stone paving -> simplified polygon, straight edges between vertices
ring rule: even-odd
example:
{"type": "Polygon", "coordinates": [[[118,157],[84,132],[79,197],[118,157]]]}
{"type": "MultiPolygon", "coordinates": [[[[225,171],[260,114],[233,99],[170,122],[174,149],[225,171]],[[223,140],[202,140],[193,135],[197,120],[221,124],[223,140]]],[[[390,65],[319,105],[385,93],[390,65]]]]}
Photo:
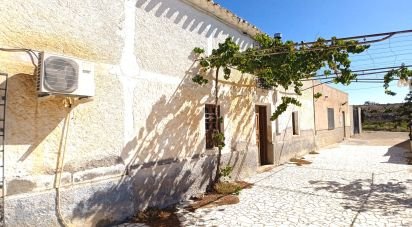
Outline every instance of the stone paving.
{"type": "MultiPolygon", "coordinates": [[[[412,166],[407,164],[403,157],[406,151],[402,148],[387,146],[369,146],[361,143],[357,144],[355,139],[329,148],[320,150],[318,155],[308,155],[304,158],[314,163],[303,166],[287,164],[248,179],[254,186],[250,189],[241,190],[239,204],[200,209],[190,212],[180,209],[178,213],[182,226],[412,226],[412,166]]],[[[122,226],[145,226],[140,224],[123,224],[122,226]]]]}

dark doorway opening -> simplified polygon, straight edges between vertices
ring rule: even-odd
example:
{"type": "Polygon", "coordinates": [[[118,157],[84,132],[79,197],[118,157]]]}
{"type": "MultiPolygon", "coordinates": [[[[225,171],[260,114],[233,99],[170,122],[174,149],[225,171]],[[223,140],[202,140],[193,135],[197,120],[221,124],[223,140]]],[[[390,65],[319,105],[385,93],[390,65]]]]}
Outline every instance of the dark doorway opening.
{"type": "Polygon", "coordinates": [[[270,164],[268,158],[268,147],[267,130],[268,126],[267,119],[267,110],[266,106],[256,106],[255,110],[256,132],[256,140],[259,152],[260,165],[265,165],[270,164]]]}
{"type": "Polygon", "coordinates": [[[358,108],[354,107],[353,110],[353,133],[356,134],[360,134],[360,127],[359,116],[359,112],[358,108]]]}
{"type": "Polygon", "coordinates": [[[342,120],[343,124],[343,137],[345,140],[346,136],[346,124],[345,113],[346,112],[342,111],[342,115],[343,121],[342,120]]]}

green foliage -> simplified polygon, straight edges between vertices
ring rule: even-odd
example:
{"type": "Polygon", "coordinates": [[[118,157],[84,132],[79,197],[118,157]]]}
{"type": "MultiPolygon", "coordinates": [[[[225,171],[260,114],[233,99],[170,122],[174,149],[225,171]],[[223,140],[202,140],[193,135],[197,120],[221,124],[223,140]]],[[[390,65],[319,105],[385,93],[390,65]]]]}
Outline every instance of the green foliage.
{"type": "Polygon", "coordinates": [[[215,144],[215,146],[219,148],[220,149],[222,149],[225,145],[224,140],[225,142],[225,137],[223,133],[221,132],[215,132],[212,137],[213,140],[215,144]]]}
{"type": "Polygon", "coordinates": [[[365,100],[364,105],[379,105],[379,103],[370,101],[366,101],[365,100]]]}
{"type": "MultiPolygon", "coordinates": [[[[238,59],[236,56],[239,54],[239,46],[229,37],[222,43],[220,43],[217,49],[212,50],[212,54],[209,56],[202,56],[197,60],[200,62],[200,66],[206,70],[211,69],[218,69],[223,68],[225,76],[229,76],[231,72],[230,67],[235,64],[238,59]]],[[[200,55],[204,54],[204,50],[200,48],[196,47],[193,51],[200,55]]]]}
{"type": "Polygon", "coordinates": [[[256,37],[257,42],[261,45],[257,48],[251,48],[245,51],[242,64],[237,67],[242,71],[250,73],[264,79],[274,87],[282,86],[285,90],[292,86],[296,94],[300,95],[303,84],[300,80],[311,78],[320,68],[325,68],[324,75],[330,75],[332,70],[339,76],[333,81],[337,83],[349,84],[352,79],[356,78],[356,74],[353,74],[350,69],[350,65],[349,54],[359,53],[367,49],[368,46],[358,45],[356,41],[348,41],[336,40],[336,38],[332,38],[332,43],[327,44],[324,39],[318,39],[314,44],[309,46],[305,45],[296,46],[294,42],[289,41],[283,42],[279,39],[275,39],[263,34],[261,34],[256,37]]]}
{"type": "Polygon", "coordinates": [[[198,74],[196,75],[192,78],[192,81],[200,85],[203,85],[208,83],[208,80],[206,79],[202,76],[198,74]]]}
{"type": "Polygon", "coordinates": [[[390,71],[384,75],[384,84],[383,86],[385,90],[385,94],[393,96],[397,94],[389,89],[389,83],[391,82],[397,77],[402,80],[408,80],[409,77],[412,77],[412,70],[409,70],[403,63],[402,66],[398,69],[394,69],[390,71]]]}
{"type": "Polygon", "coordinates": [[[230,179],[230,176],[233,170],[233,167],[228,165],[220,169],[220,176],[223,177],[229,177],[230,179]]]}
{"type": "Polygon", "coordinates": [[[210,65],[208,61],[203,59],[204,60],[201,60],[199,64],[203,67],[206,68],[210,66],[208,65],[210,65]]]}
{"type": "Polygon", "coordinates": [[[227,80],[230,78],[231,70],[227,67],[225,67],[224,70],[224,78],[227,80]]]}
{"type": "Polygon", "coordinates": [[[318,92],[317,93],[313,95],[314,99],[320,99],[318,98],[322,97],[322,93],[318,92]]]}
{"type": "Polygon", "coordinates": [[[403,132],[407,132],[409,131],[408,126],[408,121],[402,120],[403,121],[395,122],[371,122],[365,121],[367,122],[362,123],[362,129],[368,131],[384,131],[403,132]]]}
{"type": "MultiPolygon", "coordinates": [[[[367,45],[360,45],[357,41],[351,40],[337,40],[334,36],[331,42],[326,42],[325,39],[320,38],[314,43],[310,45],[297,45],[291,41],[284,42],[280,39],[271,37],[264,34],[259,34],[255,38],[258,45],[240,52],[237,44],[233,42],[231,38],[227,38],[224,43],[221,43],[217,49],[213,50],[211,56],[202,56],[198,59],[203,70],[206,71],[212,69],[216,70],[223,69],[224,79],[229,79],[231,72],[230,68],[235,68],[244,73],[249,73],[256,76],[259,80],[259,84],[263,84],[265,88],[276,88],[280,87],[286,90],[292,88],[297,95],[301,95],[303,85],[302,80],[312,78],[318,70],[323,69],[325,76],[331,75],[332,72],[338,76],[332,82],[348,85],[357,75],[353,73],[350,68],[350,64],[349,55],[361,53],[370,47],[367,45]]],[[[300,104],[296,98],[285,98],[272,115],[271,120],[275,120],[279,115],[285,111],[290,104],[299,106],[300,104]]],[[[197,50],[196,53],[203,55],[204,51],[197,50]]],[[[200,80],[203,85],[204,80],[200,80]]]]}
{"type": "Polygon", "coordinates": [[[282,97],[282,102],[277,108],[270,118],[272,121],[277,119],[282,113],[286,111],[288,106],[291,104],[295,105],[296,106],[301,106],[301,104],[296,98],[290,97],[282,97]]]}
{"type": "Polygon", "coordinates": [[[399,108],[397,112],[398,116],[398,119],[407,121],[412,120],[412,91],[410,91],[406,96],[404,100],[406,101],[399,107],[399,108]]]}
{"type": "Polygon", "coordinates": [[[219,123],[222,124],[224,119],[222,116],[218,118],[219,123]]]}
{"type": "Polygon", "coordinates": [[[206,51],[204,49],[197,47],[195,48],[194,48],[193,52],[196,54],[202,54],[206,51]]]}
{"type": "Polygon", "coordinates": [[[242,187],[234,182],[219,182],[214,185],[214,188],[217,193],[226,195],[233,194],[238,195],[242,189],[242,187]]]}

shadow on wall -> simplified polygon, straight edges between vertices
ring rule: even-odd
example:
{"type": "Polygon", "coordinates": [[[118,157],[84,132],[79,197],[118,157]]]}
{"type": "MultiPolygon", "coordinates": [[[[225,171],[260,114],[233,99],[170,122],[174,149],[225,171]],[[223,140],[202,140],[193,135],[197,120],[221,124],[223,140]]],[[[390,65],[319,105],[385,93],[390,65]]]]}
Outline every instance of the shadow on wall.
{"type": "MultiPolygon", "coordinates": [[[[115,184],[106,183],[106,187],[90,186],[93,195],[81,194],[72,201],[67,201],[72,211],[73,221],[86,219],[99,226],[111,225],[115,220],[121,220],[133,215],[135,211],[153,205],[166,206],[186,198],[188,193],[203,190],[211,182],[216,164],[214,155],[209,155],[204,152],[205,142],[198,129],[203,127],[204,103],[203,98],[211,93],[211,84],[201,87],[191,82],[191,77],[198,72],[198,67],[191,67],[179,85],[175,89],[171,96],[162,95],[152,106],[141,129],[136,130],[136,136],[128,142],[121,153],[121,157],[128,162],[123,176],[119,182],[115,184]],[[74,206],[73,201],[82,201],[74,206]]],[[[63,99],[39,101],[36,96],[36,79],[33,75],[19,74],[10,78],[9,83],[8,117],[8,121],[22,123],[18,125],[12,125],[7,133],[7,145],[30,145],[29,150],[19,158],[23,161],[31,156],[32,152],[52,133],[57,133],[60,137],[60,130],[55,130],[67,115],[67,111],[62,104],[63,99]],[[12,92],[23,92],[18,95],[12,92]]],[[[233,34],[225,32],[219,25],[209,24],[207,16],[192,16],[188,8],[187,13],[181,11],[181,7],[168,0],[138,0],[136,7],[142,8],[148,12],[155,11],[155,15],[159,17],[175,18],[174,23],[178,24],[182,23],[182,28],[202,34],[207,30],[207,36],[228,35],[238,37],[243,35],[239,33],[233,34]]],[[[249,146],[254,131],[242,126],[249,124],[247,116],[229,112],[229,118],[238,120],[231,143],[236,145],[240,140],[249,146]]],[[[240,156],[239,152],[232,150],[229,163],[233,165],[243,165],[246,154],[240,156]]],[[[229,109],[244,108],[250,100],[238,96],[235,104],[231,103],[229,109]]],[[[230,93],[247,92],[250,87],[230,88],[230,93]]],[[[248,43],[240,37],[234,40],[244,47],[248,43]]],[[[139,97],[134,104],[135,109],[144,97],[139,97]]],[[[58,142],[50,150],[58,151],[59,146],[58,142]]],[[[249,112],[253,115],[254,108],[253,104],[249,112]]],[[[57,152],[48,154],[57,158],[57,152]]],[[[246,83],[248,79],[244,78],[239,83],[246,83]]],[[[48,173],[54,173],[55,169],[50,169],[48,173]]],[[[220,105],[229,105],[224,102],[220,105]]],[[[76,190],[71,188],[66,191],[76,190]]],[[[245,154],[247,149],[242,150],[245,154]]]]}
{"type": "MultiPolygon", "coordinates": [[[[6,115],[7,126],[6,135],[6,145],[29,145],[25,153],[19,157],[18,162],[24,162],[46,138],[46,137],[50,135],[66,117],[68,113],[68,109],[64,107],[64,97],[49,99],[40,99],[37,97],[36,84],[36,76],[29,74],[16,74],[8,78],[7,110],[6,115]]],[[[49,173],[54,173],[54,168],[50,169],[43,169],[42,171],[49,173]]],[[[57,142],[52,150],[56,151],[59,150],[59,145],[57,142]]],[[[52,156],[57,157],[57,153],[53,153],[52,156]]]]}
{"type": "Polygon", "coordinates": [[[233,32],[229,32],[224,28],[222,24],[217,25],[217,23],[207,23],[209,15],[208,17],[205,13],[204,15],[199,12],[198,14],[192,14],[191,11],[193,11],[191,7],[184,3],[180,1],[172,0],[137,0],[136,7],[141,8],[147,12],[154,12],[155,16],[160,17],[165,17],[171,20],[173,18],[174,18],[173,22],[176,24],[182,24],[182,28],[199,34],[203,34],[207,29],[206,37],[218,37],[218,35],[236,37],[234,41],[239,45],[241,49],[246,48],[249,43],[250,39],[248,38],[242,38],[242,34],[233,30],[233,32]]]}
{"type": "MultiPolygon", "coordinates": [[[[199,69],[192,67],[168,100],[164,94],[152,105],[151,110],[147,117],[144,126],[137,130],[137,135],[127,143],[121,154],[122,158],[127,161],[125,172],[118,184],[106,189],[96,192],[86,200],[79,203],[73,211],[73,219],[92,219],[92,223],[98,226],[105,226],[111,224],[115,221],[130,217],[136,211],[152,206],[164,207],[185,199],[189,190],[200,190],[206,186],[212,178],[213,170],[215,166],[214,156],[208,156],[201,152],[203,143],[199,137],[198,129],[203,115],[201,100],[201,93],[191,80],[191,76],[199,69]],[[119,210],[124,210],[123,217],[112,216],[119,214],[119,210]]],[[[134,108],[139,107],[139,103],[135,103],[134,108]]],[[[140,101],[146,97],[139,97],[140,101]]]]}
{"type": "MultiPolygon", "coordinates": [[[[411,141],[409,140],[404,140],[406,141],[397,144],[389,148],[385,156],[389,156],[388,163],[401,164],[409,165],[408,160],[405,156],[407,152],[411,153],[411,141]]],[[[411,162],[412,164],[412,159],[411,162]]]]}
{"type": "MultiPolygon", "coordinates": [[[[211,184],[216,164],[215,154],[205,153],[205,140],[198,130],[203,127],[204,105],[203,97],[211,95],[212,88],[211,83],[202,87],[192,82],[192,76],[198,72],[199,68],[193,65],[187,72],[185,76],[169,98],[163,95],[151,106],[151,110],[147,117],[144,126],[137,130],[137,134],[124,148],[121,155],[124,160],[128,160],[124,175],[118,184],[114,185],[107,189],[95,191],[92,196],[81,202],[75,208],[72,215],[74,219],[92,219],[92,223],[98,226],[106,226],[129,217],[137,211],[151,206],[164,207],[186,199],[188,195],[204,191],[211,184]],[[115,216],[122,212],[124,216],[115,216]]],[[[237,119],[238,124],[231,142],[236,143],[237,139],[244,139],[246,143],[250,143],[252,131],[243,126],[249,124],[247,116],[229,112],[229,119],[237,119]],[[248,136],[242,138],[242,132],[248,136]]],[[[232,150],[228,164],[242,166],[246,155],[232,150]]],[[[231,105],[230,109],[245,108],[249,100],[239,96],[234,103],[221,102],[222,105],[231,105]]],[[[231,87],[229,95],[240,92],[246,92],[251,86],[231,87]]],[[[242,77],[239,84],[246,83],[247,79],[242,77]]],[[[140,103],[134,103],[135,109],[140,103]]],[[[210,80],[212,80],[212,75],[208,75],[210,80]]],[[[140,101],[146,97],[139,97],[140,101]]]]}
{"type": "Polygon", "coordinates": [[[375,212],[381,215],[388,216],[392,216],[400,213],[412,208],[412,199],[406,190],[408,190],[407,185],[412,185],[412,180],[400,181],[396,179],[391,179],[388,183],[374,184],[371,187],[371,181],[368,179],[358,179],[346,184],[335,181],[309,181],[310,184],[314,185],[316,191],[327,191],[333,193],[342,193],[345,198],[340,201],[343,208],[361,212],[375,212]]]}
{"type": "MultiPolygon", "coordinates": [[[[231,98],[229,101],[221,100],[221,104],[224,110],[231,110],[227,113],[224,113],[226,118],[230,119],[230,123],[232,127],[229,131],[225,129],[225,135],[231,135],[230,142],[230,146],[231,148],[229,157],[223,157],[222,162],[222,167],[227,166],[233,166],[232,176],[235,180],[241,178],[242,172],[248,164],[248,160],[257,157],[249,153],[252,149],[250,148],[256,143],[252,139],[255,132],[254,121],[254,113],[253,96],[251,94],[255,88],[251,83],[250,76],[245,75],[241,75],[241,77],[235,84],[227,81],[220,81],[220,83],[231,87],[226,95],[231,98]]],[[[244,173],[247,177],[247,173],[244,173]]]]}

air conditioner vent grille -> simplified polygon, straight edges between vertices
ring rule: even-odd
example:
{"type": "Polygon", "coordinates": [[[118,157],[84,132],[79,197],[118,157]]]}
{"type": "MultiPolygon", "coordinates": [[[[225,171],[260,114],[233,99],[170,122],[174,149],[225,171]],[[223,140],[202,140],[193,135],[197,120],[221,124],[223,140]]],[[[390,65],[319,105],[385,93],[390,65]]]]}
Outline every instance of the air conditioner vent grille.
{"type": "Polygon", "coordinates": [[[46,59],[44,63],[45,72],[44,73],[44,82],[43,80],[44,85],[48,90],[58,92],[65,92],[69,93],[74,91],[78,88],[78,84],[79,66],[76,62],[70,59],[57,57],[55,56],[51,56],[46,59]]]}

